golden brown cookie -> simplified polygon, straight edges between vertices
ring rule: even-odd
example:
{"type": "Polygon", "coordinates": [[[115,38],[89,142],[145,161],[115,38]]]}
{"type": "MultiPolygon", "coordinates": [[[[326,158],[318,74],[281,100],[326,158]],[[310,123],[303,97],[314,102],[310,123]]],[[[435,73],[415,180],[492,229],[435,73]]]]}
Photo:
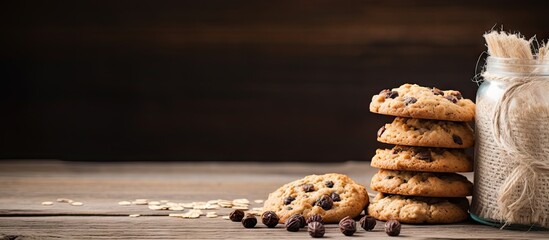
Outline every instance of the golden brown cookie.
{"type": "Polygon", "coordinates": [[[400,171],[388,170],[380,169],[372,178],[370,187],[375,191],[392,194],[433,197],[463,197],[472,195],[473,185],[466,177],[455,173],[436,173],[422,172],[400,171]]]}
{"type": "Polygon", "coordinates": [[[404,118],[398,117],[391,123],[386,124],[378,130],[378,136],[377,140],[384,143],[399,145],[446,148],[467,148],[473,146],[474,142],[474,134],[472,129],[466,122],[457,122],[430,120],[405,118],[404,118]]]}
{"type": "Polygon", "coordinates": [[[306,218],[314,214],[321,214],[325,223],[337,223],[346,216],[357,217],[369,202],[369,198],[365,187],[355,182],[347,176],[342,174],[331,173],[323,175],[311,175],[295,181],[286,184],[270,194],[268,198],[264,203],[263,211],[273,211],[280,217],[280,223],[284,223],[288,218],[295,214],[301,214],[306,218]]]}
{"type": "Polygon", "coordinates": [[[475,114],[475,105],[470,99],[464,99],[459,91],[450,90],[442,91],[436,88],[430,88],[424,87],[414,84],[405,84],[397,88],[383,90],[378,94],[373,96],[370,106],[370,111],[376,113],[401,117],[455,121],[473,121],[475,114]]]}
{"type": "Polygon", "coordinates": [[[471,157],[466,154],[462,149],[427,148],[421,147],[417,147],[401,146],[397,145],[391,149],[377,149],[376,154],[372,159],[371,166],[377,168],[393,170],[424,171],[422,172],[469,172],[473,171],[473,161],[471,157]]]}
{"type": "Polygon", "coordinates": [[[442,198],[420,197],[393,195],[379,193],[368,207],[368,214],[379,220],[387,221],[393,219],[405,223],[433,223],[433,224],[462,222],[467,219],[469,203],[465,197],[457,198],[442,198]]]}

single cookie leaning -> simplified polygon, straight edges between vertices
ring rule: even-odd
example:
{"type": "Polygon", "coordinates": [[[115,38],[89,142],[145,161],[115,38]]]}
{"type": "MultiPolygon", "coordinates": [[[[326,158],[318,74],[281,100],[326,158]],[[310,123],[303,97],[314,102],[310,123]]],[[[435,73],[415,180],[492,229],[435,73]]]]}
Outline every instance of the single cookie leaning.
{"type": "Polygon", "coordinates": [[[413,118],[442,120],[455,121],[473,121],[475,114],[475,105],[470,99],[464,99],[459,91],[450,90],[442,91],[436,88],[430,88],[424,87],[414,84],[404,84],[398,88],[382,90],[378,95],[374,95],[370,104],[370,111],[376,113],[394,116],[413,118]]]}
{"type": "Polygon", "coordinates": [[[455,173],[433,173],[421,172],[399,171],[388,170],[380,169],[372,178],[370,187],[375,191],[392,194],[432,197],[462,197],[472,195],[473,185],[466,177],[455,173]]]}
{"type": "Polygon", "coordinates": [[[397,117],[392,123],[386,124],[378,130],[378,136],[377,140],[380,142],[398,145],[449,148],[465,148],[472,147],[474,143],[474,134],[472,129],[466,122],[457,122],[430,120],[405,118],[397,117]]]}
{"type": "Polygon", "coordinates": [[[306,219],[314,214],[318,214],[322,216],[325,223],[336,223],[347,216],[353,218],[359,215],[369,202],[368,194],[364,186],[356,183],[346,175],[332,173],[323,175],[311,175],[284,185],[275,191],[269,194],[268,198],[264,203],[263,211],[274,211],[280,217],[279,222],[283,223],[290,217],[295,214],[302,214],[306,219]]]}
{"type": "Polygon", "coordinates": [[[473,160],[461,149],[453,149],[431,148],[400,146],[397,145],[391,149],[377,149],[376,154],[372,159],[371,166],[377,168],[393,170],[423,171],[426,172],[469,172],[473,171],[473,160]]]}
{"type": "Polygon", "coordinates": [[[466,198],[437,198],[417,197],[394,195],[379,193],[368,207],[368,214],[379,220],[387,221],[393,219],[405,223],[432,223],[436,224],[445,223],[453,223],[467,220],[469,203],[466,198]]]}

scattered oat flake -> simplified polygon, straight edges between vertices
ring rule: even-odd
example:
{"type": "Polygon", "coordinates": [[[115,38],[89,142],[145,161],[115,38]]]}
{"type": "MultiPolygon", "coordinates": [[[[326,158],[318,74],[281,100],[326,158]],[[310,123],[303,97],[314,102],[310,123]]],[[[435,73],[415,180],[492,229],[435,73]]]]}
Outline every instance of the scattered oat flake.
{"type": "Polygon", "coordinates": [[[219,216],[215,214],[214,214],[207,214],[206,217],[209,218],[215,218],[219,216]]]}
{"type": "Polygon", "coordinates": [[[254,200],[254,202],[259,204],[264,202],[264,200],[260,199],[256,199],[258,200],[254,200]]]}
{"type": "Polygon", "coordinates": [[[259,212],[263,211],[263,208],[262,207],[256,207],[251,209],[254,211],[261,211],[259,212]]]}
{"type": "Polygon", "coordinates": [[[71,203],[70,204],[70,205],[75,206],[81,206],[84,204],[81,202],[73,202],[71,203]]]}
{"type": "Polygon", "coordinates": [[[130,214],[129,217],[134,218],[142,216],[139,214],[130,214]]]}
{"type": "Polygon", "coordinates": [[[171,201],[168,200],[160,200],[161,203],[167,203],[171,201]]]}
{"type": "Polygon", "coordinates": [[[158,201],[152,201],[147,203],[149,204],[147,205],[160,205],[160,202],[158,201]]]}
{"type": "Polygon", "coordinates": [[[194,207],[194,204],[192,203],[180,203],[179,205],[185,208],[190,209],[194,207]]]}
{"type": "Polygon", "coordinates": [[[240,199],[235,199],[233,200],[233,204],[237,203],[244,204],[249,204],[249,200],[244,198],[240,199]]]}
{"type": "Polygon", "coordinates": [[[230,220],[230,217],[228,216],[222,216],[223,219],[230,220]]]}
{"type": "Polygon", "coordinates": [[[133,201],[132,204],[137,205],[146,205],[149,203],[145,201],[133,201]]]}
{"type": "Polygon", "coordinates": [[[174,211],[183,211],[184,209],[183,207],[179,206],[169,206],[169,210],[174,211]]]}
{"type": "Polygon", "coordinates": [[[118,204],[123,206],[127,206],[131,205],[131,202],[129,201],[122,201],[118,202],[118,204]]]}
{"type": "Polygon", "coordinates": [[[49,201],[44,201],[46,202],[42,202],[41,204],[47,206],[53,205],[53,202],[49,201]]]}
{"type": "Polygon", "coordinates": [[[194,212],[190,211],[192,212],[189,212],[184,214],[183,213],[181,217],[184,218],[198,218],[200,217],[200,213],[194,212]]]}

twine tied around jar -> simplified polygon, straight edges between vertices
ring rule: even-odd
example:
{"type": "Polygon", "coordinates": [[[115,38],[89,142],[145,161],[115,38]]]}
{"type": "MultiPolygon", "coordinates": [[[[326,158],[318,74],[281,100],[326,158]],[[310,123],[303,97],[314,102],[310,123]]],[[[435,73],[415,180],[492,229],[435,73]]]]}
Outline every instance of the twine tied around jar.
{"type": "MultiPolygon", "coordinates": [[[[490,128],[493,134],[493,140],[504,152],[511,168],[496,192],[497,196],[496,211],[491,212],[490,218],[501,221],[506,225],[512,223],[541,222],[540,225],[545,226],[549,225],[549,217],[546,212],[539,210],[547,208],[547,200],[540,196],[540,189],[549,189],[549,183],[540,181],[540,179],[549,179],[549,146],[535,144],[541,138],[549,139],[548,129],[541,126],[529,126],[528,123],[534,123],[540,119],[546,119],[549,125],[549,107],[535,107],[538,94],[542,90],[546,90],[549,94],[549,44],[539,47],[532,53],[531,47],[534,40],[526,40],[517,34],[508,34],[504,32],[492,31],[484,35],[487,43],[489,58],[482,74],[485,79],[503,81],[507,83],[501,95],[502,97],[496,100],[492,109],[487,109],[491,118],[490,128]],[[524,221],[524,210],[529,211],[530,221],[524,221]],[[536,115],[535,121],[529,122],[530,115],[534,111],[536,115]]],[[[549,98],[541,97],[541,101],[549,101],[549,98]]]]}

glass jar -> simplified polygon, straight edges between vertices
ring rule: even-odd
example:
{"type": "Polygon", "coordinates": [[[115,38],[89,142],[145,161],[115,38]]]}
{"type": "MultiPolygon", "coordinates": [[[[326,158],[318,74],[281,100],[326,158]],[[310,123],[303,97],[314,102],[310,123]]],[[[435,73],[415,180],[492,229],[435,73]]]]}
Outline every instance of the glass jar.
{"type": "Polygon", "coordinates": [[[549,60],[531,60],[488,57],[485,71],[483,75],[484,79],[477,92],[475,125],[476,129],[475,162],[475,181],[473,197],[471,207],[471,215],[475,220],[492,225],[503,226],[516,226],[530,228],[534,226],[545,228],[549,228],[549,60]]]}

